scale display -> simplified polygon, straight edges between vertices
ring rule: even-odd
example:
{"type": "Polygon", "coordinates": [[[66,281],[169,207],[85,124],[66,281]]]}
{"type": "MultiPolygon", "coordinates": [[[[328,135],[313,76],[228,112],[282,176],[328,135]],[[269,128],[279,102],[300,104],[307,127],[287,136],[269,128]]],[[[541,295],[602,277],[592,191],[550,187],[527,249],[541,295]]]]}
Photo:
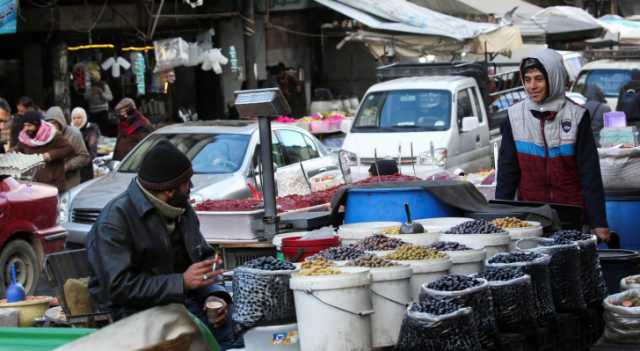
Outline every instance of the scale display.
{"type": "Polygon", "coordinates": [[[235,106],[241,118],[264,117],[277,117],[277,116],[290,114],[291,110],[289,105],[279,88],[266,88],[268,89],[247,90],[237,91],[233,93],[236,95],[235,106]]]}

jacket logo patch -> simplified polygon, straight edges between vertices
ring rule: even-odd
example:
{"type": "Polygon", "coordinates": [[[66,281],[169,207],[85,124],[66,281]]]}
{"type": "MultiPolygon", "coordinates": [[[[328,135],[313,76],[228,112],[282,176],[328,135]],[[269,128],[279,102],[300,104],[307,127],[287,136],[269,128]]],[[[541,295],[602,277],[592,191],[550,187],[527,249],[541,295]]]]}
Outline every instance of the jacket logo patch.
{"type": "Polygon", "coordinates": [[[562,130],[566,133],[567,133],[571,130],[572,126],[572,121],[570,120],[562,120],[561,123],[562,130]]]}

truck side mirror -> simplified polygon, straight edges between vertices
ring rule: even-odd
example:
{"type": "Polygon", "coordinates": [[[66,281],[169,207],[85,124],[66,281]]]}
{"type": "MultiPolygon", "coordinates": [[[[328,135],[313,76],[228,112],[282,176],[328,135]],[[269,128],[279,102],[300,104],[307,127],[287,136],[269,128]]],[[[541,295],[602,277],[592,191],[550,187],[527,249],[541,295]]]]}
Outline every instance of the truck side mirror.
{"type": "Polygon", "coordinates": [[[474,130],[478,128],[480,123],[479,122],[478,118],[475,116],[470,116],[468,117],[463,117],[462,122],[461,132],[469,132],[474,130]]]}

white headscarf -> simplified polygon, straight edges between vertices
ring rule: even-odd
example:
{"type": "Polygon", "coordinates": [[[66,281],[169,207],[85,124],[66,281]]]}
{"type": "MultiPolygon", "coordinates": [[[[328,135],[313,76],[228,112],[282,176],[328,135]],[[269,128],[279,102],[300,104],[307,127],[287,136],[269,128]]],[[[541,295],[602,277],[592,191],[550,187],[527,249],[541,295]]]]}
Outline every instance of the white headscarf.
{"type": "Polygon", "coordinates": [[[71,115],[71,119],[72,125],[78,129],[81,129],[85,127],[88,121],[87,114],[84,108],[80,107],[77,107],[72,110],[71,115]],[[82,119],[82,123],[80,127],[73,125],[73,118],[75,115],[79,115],[82,119]]]}

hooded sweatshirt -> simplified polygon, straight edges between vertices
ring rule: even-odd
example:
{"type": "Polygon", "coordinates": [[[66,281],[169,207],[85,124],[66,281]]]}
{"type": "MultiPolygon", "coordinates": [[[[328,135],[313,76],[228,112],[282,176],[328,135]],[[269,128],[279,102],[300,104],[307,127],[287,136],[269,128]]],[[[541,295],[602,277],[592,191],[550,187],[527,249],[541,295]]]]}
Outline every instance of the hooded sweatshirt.
{"type": "MultiPolygon", "coordinates": [[[[567,76],[562,62],[562,58],[555,50],[545,49],[531,57],[540,63],[546,77],[548,94],[544,100],[538,103],[529,98],[509,107],[509,117],[502,127],[502,140],[499,158],[496,198],[513,200],[517,193],[518,200],[527,201],[565,204],[580,206],[584,209],[584,222],[594,228],[607,226],[604,204],[604,193],[597,151],[591,128],[590,118],[587,110],[564,97],[567,76]]],[[[521,70],[523,78],[525,73],[521,70]]]]}
{"type": "Polygon", "coordinates": [[[588,110],[591,117],[592,131],[597,145],[599,146],[599,134],[604,125],[604,114],[611,111],[610,107],[608,105],[603,91],[597,85],[588,85],[584,94],[587,99],[587,101],[584,106],[588,110]]]}
{"type": "Polygon", "coordinates": [[[90,162],[90,156],[81,133],[77,129],[68,127],[68,125],[62,109],[56,105],[48,109],[45,116],[45,120],[50,122],[54,121],[62,126],[62,130],[60,131],[65,140],[71,145],[74,151],[73,155],[65,159],[65,171],[66,175],[65,188],[67,190],[80,183],[80,170],[90,162]]]}

